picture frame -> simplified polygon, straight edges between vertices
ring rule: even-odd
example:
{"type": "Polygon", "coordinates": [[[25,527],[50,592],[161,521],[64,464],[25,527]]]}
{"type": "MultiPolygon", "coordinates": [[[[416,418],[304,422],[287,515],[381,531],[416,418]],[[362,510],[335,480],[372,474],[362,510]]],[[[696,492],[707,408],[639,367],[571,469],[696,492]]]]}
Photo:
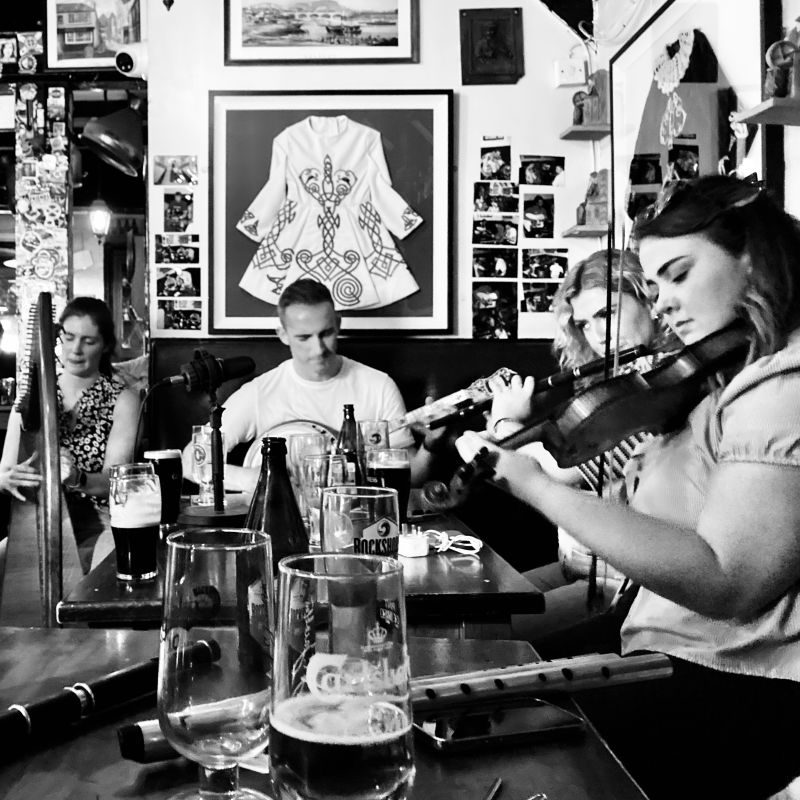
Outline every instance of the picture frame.
{"type": "Polygon", "coordinates": [[[338,4],[339,11],[309,11],[308,4],[295,0],[278,0],[266,6],[253,0],[224,0],[225,65],[324,63],[419,63],[419,0],[382,0],[369,12],[349,8],[346,0],[338,4]]]}
{"type": "Polygon", "coordinates": [[[489,84],[514,84],[525,74],[524,61],[522,17],[522,8],[488,8],[484,9],[465,9],[460,11],[460,32],[462,85],[489,84]]]}
{"type": "Polygon", "coordinates": [[[135,0],[126,4],[111,0],[83,0],[81,4],[87,10],[75,11],[75,4],[64,0],[46,0],[46,49],[48,69],[91,70],[115,67],[115,55],[122,45],[138,43],[146,39],[147,22],[146,17],[147,0],[135,0]]]}
{"type": "MultiPolygon", "coordinates": [[[[453,90],[432,90],[285,92],[209,91],[210,148],[209,165],[211,192],[209,214],[209,331],[213,334],[260,334],[273,331],[278,323],[277,307],[239,286],[260,244],[235,227],[269,178],[273,140],[286,129],[311,117],[345,117],[347,125],[367,126],[378,133],[392,188],[424,221],[403,238],[392,236],[392,242],[419,288],[404,298],[386,305],[342,310],[344,333],[428,334],[452,332],[452,258],[453,90]]],[[[277,265],[262,273],[282,282],[306,275],[318,279],[317,263],[287,256],[286,276],[277,265]]],[[[315,226],[322,207],[309,190],[297,203],[307,200],[305,209],[299,208],[315,226]]],[[[354,208],[337,208],[337,214],[355,227],[354,208]]],[[[358,185],[359,158],[349,164],[358,185]]],[[[332,288],[335,275],[322,273],[322,283],[330,279],[332,288]]],[[[314,157],[310,156],[305,169],[317,168],[314,157]]],[[[362,254],[362,265],[373,264],[362,254]]],[[[299,244],[294,248],[298,254],[305,252],[299,244]]]]}

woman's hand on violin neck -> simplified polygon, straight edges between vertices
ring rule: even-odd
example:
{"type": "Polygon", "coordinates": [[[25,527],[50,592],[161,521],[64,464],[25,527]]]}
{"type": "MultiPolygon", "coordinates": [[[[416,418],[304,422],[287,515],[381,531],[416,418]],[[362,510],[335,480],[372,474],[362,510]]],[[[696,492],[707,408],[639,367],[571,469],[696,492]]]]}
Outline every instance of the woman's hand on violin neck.
{"type": "MultiPolygon", "coordinates": [[[[491,411],[487,423],[487,430],[496,435],[494,427],[500,420],[508,420],[521,423],[531,416],[535,380],[530,375],[523,380],[519,375],[515,375],[510,378],[510,382],[507,386],[501,382],[492,382],[493,396],[491,411]]],[[[507,435],[514,431],[507,431],[507,435]]]]}

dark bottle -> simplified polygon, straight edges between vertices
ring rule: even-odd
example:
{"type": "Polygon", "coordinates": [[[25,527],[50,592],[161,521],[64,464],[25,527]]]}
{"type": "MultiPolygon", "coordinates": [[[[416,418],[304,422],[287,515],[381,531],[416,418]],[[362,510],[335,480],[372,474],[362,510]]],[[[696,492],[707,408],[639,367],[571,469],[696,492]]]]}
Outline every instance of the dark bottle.
{"type": "Polygon", "coordinates": [[[263,439],[261,471],[245,522],[245,528],[265,532],[270,536],[273,558],[273,574],[277,575],[277,563],[285,556],[309,552],[308,535],[299,510],[286,465],[286,440],[279,437],[267,437],[263,439]]]}
{"type": "Polygon", "coordinates": [[[344,404],[343,409],[343,420],[334,451],[337,454],[344,455],[348,464],[348,478],[359,486],[364,485],[364,470],[362,464],[361,442],[352,404],[344,404]]]}

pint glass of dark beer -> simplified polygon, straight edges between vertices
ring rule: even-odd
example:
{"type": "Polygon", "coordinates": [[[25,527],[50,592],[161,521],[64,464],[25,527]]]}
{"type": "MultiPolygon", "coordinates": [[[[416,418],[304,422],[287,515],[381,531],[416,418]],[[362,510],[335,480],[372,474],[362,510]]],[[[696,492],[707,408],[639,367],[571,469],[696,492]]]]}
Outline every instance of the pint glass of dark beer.
{"type": "Polygon", "coordinates": [[[382,486],[396,489],[398,493],[398,500],[399,520],[401,525],[406,522],[408,505],[410,493],[410,462],[408,452],[403,449],[374,449],[366,452],[366,469],[368,482],[372,485],[382,486]]]}
{"type": "Polygon", "coordinates": [[[159,478],[161,494],[161,517],[160,521],[162,525],[170,525],[176,523],[180,510],[180,501],[183,475],[182,470],[181,451],[177,449],[166,449],[164,450],[151,450],[144,453],[145,460],[153,464],[155,474],[159,478]]]}
{"type": "Polygon", "coordinates": [[[116,579],[127,582],[141,582],[153,580],[157,574],[157,551],[161,513],[161,500],[160,483],[151,462],[128,464],[112,468],[109,491],[110,522],[116,550],[116,579]]]}
{"type": "Polygon", "coordinates": [[[284,558],[279,565],[279,589],[270,720],[270,770],[276,797],[310,800],[332,797],[342,800],[405,799],[413,782],[414,766],[402,567],[396,558],[325,553],[284,558]]]}

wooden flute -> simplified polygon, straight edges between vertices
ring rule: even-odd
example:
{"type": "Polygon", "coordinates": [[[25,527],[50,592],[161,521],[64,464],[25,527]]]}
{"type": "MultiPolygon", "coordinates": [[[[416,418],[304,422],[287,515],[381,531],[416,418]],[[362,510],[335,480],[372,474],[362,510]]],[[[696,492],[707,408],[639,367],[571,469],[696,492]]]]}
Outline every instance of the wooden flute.
{"type": "Polygon", "coordinates": [[[540,696],[555,692],[569,693],[596,688],[671,677],[672,666],[668,656],[657,653],[624,656],[594,653],[589,655],[557,659],[528,664],[411,679],[411,698],[415,715],[436,712],[445,707],[487,703],[524,694],[540,696]]]}

